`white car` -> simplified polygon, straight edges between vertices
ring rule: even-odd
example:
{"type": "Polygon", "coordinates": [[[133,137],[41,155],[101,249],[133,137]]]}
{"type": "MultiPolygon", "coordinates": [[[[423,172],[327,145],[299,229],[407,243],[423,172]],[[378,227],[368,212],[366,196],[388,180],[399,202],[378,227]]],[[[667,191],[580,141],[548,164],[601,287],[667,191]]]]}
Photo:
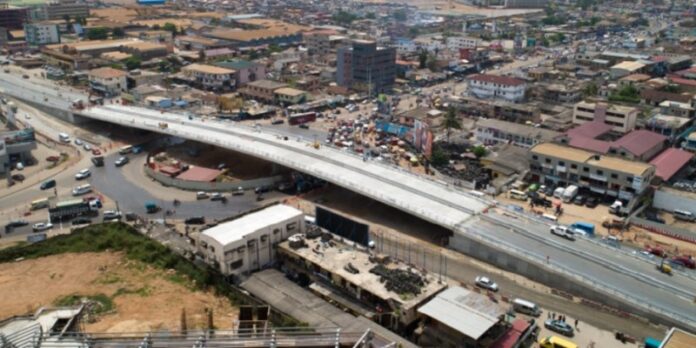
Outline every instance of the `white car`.
{"type": "Polygon", "coordinates": [[[553,234],[567,239],[573,241],[575,240],[574,232],[569,229],[568,227],[559,225],[558,225],[550,227],[550,232],[553,234]]]}
{"type": "Polygon", "coordinates": [[[90,144],[85,143],[83,147],[85,151],[91,151],[92,148],[90,144]]]}
{"type": "Polygon", "coordinates": [[[75,145],[81,146],[82,144],[83,146],[83,141],[80,139],[75,139],[74,141],[75,145]]]}
{"type": "Polygon", "coordinates": [[[119,211],[108,210],[103,212],[103,220],[106,221],[110,220],[121,219],[121,212],[119,211]]]}
{"type": "Polygon", "coordinates": [[[52,229],[53,225],[49,222],[45,223],[41,222],[42,223],[37,223],[32,226],[33,231],[36,232],[46,231],[47,230],[52,229]]]}
{"type": "Polygon", "coordinates": [[[499,288],[498,287],[497,283],[496,283],[489,278],[484,276],[477,276],[475,280],[476,285],[482,288],[492,291],[497,292],[499,288]]]}
{"type": "Polygon", "coordinates": [[[82,169],[84,170],[80,170],[76,175],[75,173],[75,179],[78,180],[82,180],[87,178],[91,176],[91,171],[88,169],[82,169]]]}

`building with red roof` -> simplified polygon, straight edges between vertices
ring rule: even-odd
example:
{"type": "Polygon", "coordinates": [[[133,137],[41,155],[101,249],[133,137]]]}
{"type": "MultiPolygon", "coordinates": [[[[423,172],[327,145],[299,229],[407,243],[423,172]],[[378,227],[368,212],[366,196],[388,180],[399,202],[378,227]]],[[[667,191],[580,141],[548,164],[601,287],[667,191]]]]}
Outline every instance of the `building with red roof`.
{"type": "Polygon", "coordinates": [[[222,172],[219,170],[201,167],[191,166],[189,169],[178,175],[176,178],[182,180],[188,181],[205,182],[211,182],[215,180],[222,172]]]}
{"type": "Polygon", "coordinates": [[[694,154],[680,149],[673,148],[669,148],[649,162],[656,167],[656,176],[661,178],[664,181],[669,181],[693,159],[694,154]]]}

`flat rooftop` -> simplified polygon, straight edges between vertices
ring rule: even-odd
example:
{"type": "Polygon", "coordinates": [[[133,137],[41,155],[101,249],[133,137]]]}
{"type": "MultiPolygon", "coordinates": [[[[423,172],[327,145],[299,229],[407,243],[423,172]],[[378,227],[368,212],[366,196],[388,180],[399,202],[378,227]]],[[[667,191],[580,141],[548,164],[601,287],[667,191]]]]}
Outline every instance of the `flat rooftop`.
{"type": "Polygon", "coordinates": [[[217,241],[222,245],[226,245],[236,241],[241,240],[248,234],[259,230],[272,224],[288,220],[297,216],[303,216],[302,212],[288,205],[278,204],[246,215],[228,222],[220,224],[202,232],[202,234],[217,241]]]}
{"type": "Polygon", "coordinates": [[[660,348],[689,348],[696,347],[696,335],[683,331],[679,329],[672,328],[665,339],[660,346],[660,348]]]}
{"type": "Polygon", "coordinates": [[[296,249],[290,247],[288,240],[279,244],[279,248],[289,254],[313,263],[330,272],[337,275],[359,288],[367,291],[385,301],[393,301],[400,304],[403,309],[407,310],[421,303],[426,299],[431,297],[447,287],[445,282],[439,283],[436,274],[426,274],[400,261],[392,260],[385,264],[379,263],[367,252],[340,241],[337,237],[329,242],[323,242],[321,238],[311,239],[306,239],[307,246],[296,249]],[[399,294],[386,288],[386,282],[382,281],[380,276],[370,271],[379,265],[384,265],[387,269],[407,271],[417,275],[423,280],[424,284],[417,295],[409,294],[399,294]],[[349,263],[358,273],[347,271],[349,263]]]}

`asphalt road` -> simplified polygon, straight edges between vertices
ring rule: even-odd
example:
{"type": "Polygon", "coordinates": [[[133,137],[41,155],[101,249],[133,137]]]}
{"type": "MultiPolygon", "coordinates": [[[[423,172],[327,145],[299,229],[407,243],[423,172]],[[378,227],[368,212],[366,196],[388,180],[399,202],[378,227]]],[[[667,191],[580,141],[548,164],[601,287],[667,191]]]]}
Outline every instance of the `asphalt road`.
{"type": "MultiPolygon", "coordinates": [[[[567,250],[558,247],[557,243],[553,241],[548,241],[548,227],[541,224],[529,226],[524,225],[525,231],[533,236],[513,232],[502,226],[480,223],[475,228],[480,231],[485,231],[489,235],[528,251],[543,255],[549,255],[554,262],[563,262],[568,268],[592,281],[609,286],[620,291],[627,296],[638,297],[641,304],[648,304],[674,313],[689,320],[696,321],[695,303],[682,299],[684,293],[696,294],[696,282],[690,279],[683,279],[676,275],[669,279],[663,279],[662,275],[653,276],[656,271],[650,268],[641,260],[610,253],[594,256],[592,260],[584,257],[575,257],[567,255],[567,250]],[[609,267],[602,267],[595,261],[600,258],[608,265],[617,265],[629,271],[624,274],[609,267]],[[666,290],[661,286],[656,286],[652,280],[656,280],[657,284],[668,282],[679,289],[673,293],[666,290]],[[650,279],[637,278],[626,274],[642,274],[650,274],[650,279]]],[[[104,190],[115,190],[109,194],[125,204],[123,210],[143,211],[141,205],[148,197],[143,197],[141,192],[122,193],[128,189],[113,184],[110,180],[119,180],[115,178],[94,184],[104,190]]],[[[585,253],[592,254],[598,253],[596,246],[592,246],[576,243],[572,247],[585,253]]],[[[513,219],[507,219],[507,223],[514,225],[519,225],[521,221],[513,219]]],[[[103,177],[110,178],[109,172],[103,177]]],[[[176,213],[182,214],[179,207],[176,213]]],[[[26,85],[27,80],[20,83],[26,85]]]]}

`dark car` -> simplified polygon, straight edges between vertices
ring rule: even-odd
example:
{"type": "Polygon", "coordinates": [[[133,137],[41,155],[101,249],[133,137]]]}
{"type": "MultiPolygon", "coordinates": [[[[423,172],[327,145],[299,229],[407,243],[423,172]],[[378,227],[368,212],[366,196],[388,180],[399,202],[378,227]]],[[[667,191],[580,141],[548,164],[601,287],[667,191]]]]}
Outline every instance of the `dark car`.
{"type": "Polygon", "coordinates": [[[205,219],[203,216],[200,216],[196,217],[192,217],[188,218],[185,220],[185,224],[194,225],[200,225],[205,224],[205,219]]]}
{"type": "Polygon", "coordinates": [[[299,124],[299,128],[305,129],[309,129],[310,128],[309,125],[305,124],[301,124],[300,126],[299,124]]]}
{"type": "Polygon", "coordinates": [[[43,190],[54,188],[56,185],[56,181],[52,179],[50,180],[48,180],[42,183],[41,182],[40,189],[43,190]]]}
{"type": "Polygon", "coordinates": [[[123,166],[129,162],[129,161],[128,157],[119,157],[114,163],[116,167],[120,167],[123,166]]]}
{"type": "Polygon", "coordinates": [[[568,337],[574,337],[574,331],[572,327],[567,323],[563,321],[550,319],[545,321],[544,325],[547,329],[568,337]]]}
{"type": "Polygon", "coordinates": [[[22,174],[13,174],[11,177],[11,179],[15,181],[22,182],[25,180],[25,176],[22,174]]]}
{"type": "Polygon", "coordinates": [[[600,200],[595,197],[588,197],[585,202],[585,206],[589,208],[593,208],[597,206],[600,200]]]}
{"type": "Polygon", "coordinates": [[[265,193],[270,191],[270,187],[268,186],[259,186],[254,189],[254,192],[257,194],[265,193]]]}
{"type": "Polygon", "coordinates": [[[283,124],[284,122],[284,120],[280,119],[278,119],[271,122],[272,125],[276,125],[283,124]]]}
{"type": "Polygon", "coordinates": [[[87,224],[91,224],[92,220],[90,218],[84,217],[80,217],[73,219],[71,222],[72,225],[78,225],[87,224]]]}
{"type": "Polygon", "coordinates": [[[132,212],[127,212],[125,215],[126,221],[133,222],[131,221],[136,221],[138,219],[138,215],[136,213],[132,212]]]}
{"type": "Polygon", "coordinates": [[[5,226],[10,228],[21,227],[29,225],[29,222],[25,220],[13,220],[6,224],[5,226]]]}
{"type": "Polygon", "coordinates": [[[645,213],[645,217],[647,220],[663,224],[667,223],[666,222],[663,218],[659,217],[654,211],[648,211],[645,213]]]}
{"type": "Polygon", "coordinates": [[[579,205],[581,206],[585,204],[586,200],[586,197],[583,195],[577,195],[574,200],[574,204],[579,205]]]}

